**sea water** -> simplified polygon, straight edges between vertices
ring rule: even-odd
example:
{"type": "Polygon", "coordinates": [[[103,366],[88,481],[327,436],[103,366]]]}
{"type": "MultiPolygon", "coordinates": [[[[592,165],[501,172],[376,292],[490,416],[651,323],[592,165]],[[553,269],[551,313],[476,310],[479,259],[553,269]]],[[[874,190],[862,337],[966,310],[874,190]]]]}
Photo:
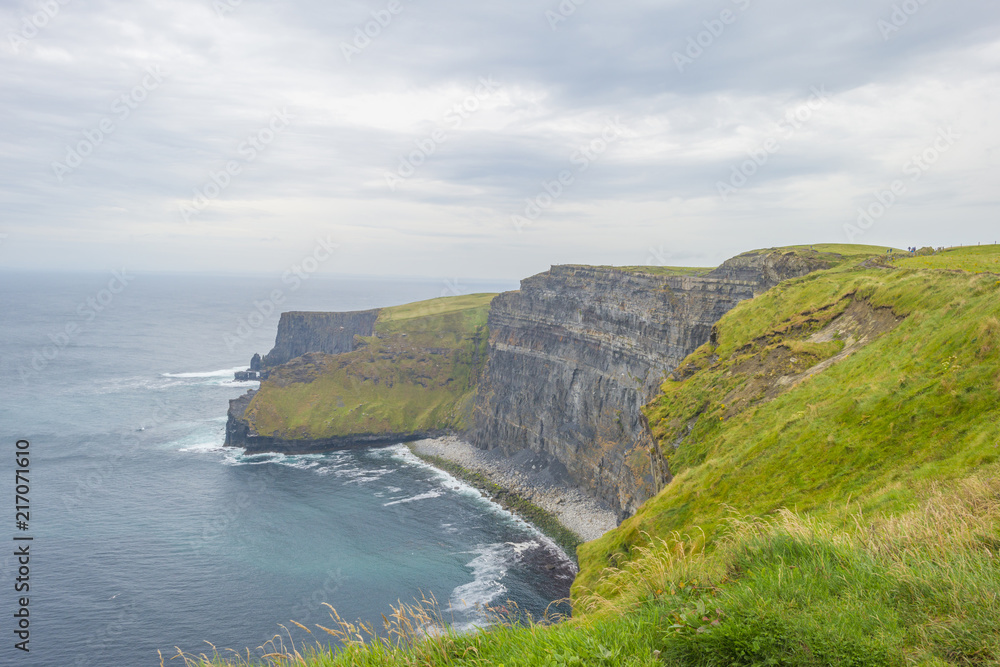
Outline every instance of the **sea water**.
{"type": "Polygon", "coordinates": [[[211,652],[210,646],[254,650],[287,626],[297,643],[324,637],[315,624],[330,626],[328,603],[345,619],[377,624],[394,604],[434,596],[446,621],[463,629],[487,622],[486,606],[502,606],[509,600],[536,616],[568,592],[574,569],[564,554],[530,526],[484,499],[475,489],[417,460],[405,446],[348,450],[313,456],[250,455],[223,446],[227,404],[257,383],[232,381],[234,371],[246,368],[251,354],[270,350],[281,310],[358,310],[438,297],[444,293],[500,291],[517,285],[366,278],[312,278],[293,291],[275,277],[126,275],[120,279],[107,275],[0,274],[0,518],[0,619],[0,665],[159,665],[158,652],[211,652]],[[30,442],[30,521],[26,532],[15,528],[14,444],[21,438],[30,442]],[[14,591],[19,565],[13,546],[16,536],[30,536],[30,592],[14,591]],[[30,654],[17,650],[13,615],[22,596],[30,599],[30,654]],[[289,622],[298,622],[319,633],[311,638],[289,622]],[[281,303],[271,313],[267,303],[281,289],[281,303]]]}

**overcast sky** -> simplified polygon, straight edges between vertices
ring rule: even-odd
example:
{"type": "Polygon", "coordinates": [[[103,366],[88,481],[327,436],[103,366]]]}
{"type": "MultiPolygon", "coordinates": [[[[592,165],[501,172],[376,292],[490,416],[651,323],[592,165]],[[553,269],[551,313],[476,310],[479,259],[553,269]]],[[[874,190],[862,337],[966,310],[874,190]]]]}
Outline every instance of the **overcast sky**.
{"type": "Polygon", "coordinates": [[[508,0],[491,4],[451,0],[160,0],[151,3],[110,0],[1,0],[0,5],[0,268],[279,272],[316,251],[318,240],[339,245],[321,270],[332,273],[521,278],[560,263],[713,265],[746,249],[798,243],[853,242],[901,246],[998,242],[1000,201],[1000,4],[993,0],[712,0],[508,0]]]}

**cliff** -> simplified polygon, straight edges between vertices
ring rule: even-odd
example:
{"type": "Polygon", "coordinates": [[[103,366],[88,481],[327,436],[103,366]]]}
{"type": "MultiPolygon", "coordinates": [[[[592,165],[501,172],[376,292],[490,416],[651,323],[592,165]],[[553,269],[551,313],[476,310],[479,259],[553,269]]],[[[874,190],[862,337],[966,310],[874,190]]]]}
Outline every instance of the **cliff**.
{"type": "Polygon", "coordinates": [[[369,337],[373,335],[375,326],[379,313],[378,309],[363,311],[326,313],[320,312],[286,312],[281,314],[274,348],[261,361],[262,367],[269,368],[278,366],[309,352],[319,352],[329,354],[337,354],[354,351],[355,336],[369,337]]]}
{"type": "Polygon", "coordinates": [[[230,402],[225,444],[244,448],[249,452],[316,453],[345,447],[389,444],[466,429],[470,422],[477,381],[485,361],[487,312],[493,293],[439,299],[372,311],[349,313],[283,313],[275,347],[264,359],[266,377],[258,390],[230,402]],[[304,350],[291,359],[276,365],[273,360],[304,350]]]}
{"type": "Polygon", "coordinates": [[[671,479],[671,473],[640,409],[654,397],[666,374],[676,368],[685,357],[709,339],[714,324],[739,302],[754,297],[781,281],[830,266],[835,259],[823,253],[795,251],[761,251],[737,256],[706,275],[682,275],[639,268],[619,269],[608,267],[560,266],[522,281],[520,291],[502,294],[494,300],[489,319],[490,334],[487,367],[479,388],[472,442],[483,449],[498,448],[509,456],[529,448],[571,481],[627,517],[671,479]]]}

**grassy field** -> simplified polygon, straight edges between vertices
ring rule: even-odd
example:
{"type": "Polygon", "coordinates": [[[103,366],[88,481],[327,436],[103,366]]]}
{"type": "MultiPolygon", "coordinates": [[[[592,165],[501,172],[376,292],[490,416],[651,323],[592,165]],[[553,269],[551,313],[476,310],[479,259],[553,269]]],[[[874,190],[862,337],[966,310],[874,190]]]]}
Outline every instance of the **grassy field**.
{"type": "Polygon", "coordinates": [[[895,268],[859,266],[871,249],[851,254],[816,245],[796,252],[836,252],[851,261],[783,284],[729,312],[716,326],[715,344],[700,347],[675,372],[645,412],[676,479],[617,529],[577,550],[582,570],[574,586],[574,617],[556,625],[499,617],[495,628],[465,635],[423,630],[439,621],[427,606],[400,608],[386,618],[387,627],[363,629],[333,617],[327,626],[334,634],[312,627],[319,644],[304,653],[278,643],[272,655],[242,661],[310,667],[341,665],[439,665],[824,666],[990,665],[1000,663],[1000,325],[1000,277],[988,270],[1000,260],[1000,247],[967,248],[894,261],[895,268]]]}
{"type": "Polygon", "coordinates": [[[631,273],[639,273],[662,276],[704,276],[714,270],[714,267],[679,267],[657,266],[619,266],[615,267],[605,267],[631,273]]]}
{"type": "Polygon", "coordinates": [[[986,272],[1000,274],[1000,246],[994,245],[951,248],[931,255],[908,257],[895,260],[894,264],[902,268],[915,268],[957,270],[979,273],[986,272]]]}
{"type": "Polygon", "coordinates": [[[478,375],[484,365],[488,335],[486,320],[493,293],[443,298],[381,310],[373,337],[361,339],[361,346],[351,353],[336,355],[308,354],[273,371],[251,403],[245,416],[259,434],[290,439],[314,439],[363,433],[401,433],[445,429],[464,429],[469,423],[478,375]]]}
{"type": "Polygon", "coordinates": [[[717,345],[704,345],[687,360],[645,412],[676,479],[617,530],[582,548],[578,590],[610,591],[611,583],[600,578],[604,568],[626,562],[633,547],[647,544],[650,536],[664,536],[679,530],[711,544],[729,514],[763,516],[786,507],[836,520],[857,509],[871,515],[906,510],[930,482],[959,478],[1000,458],[1000,294],[994,277],[961,271],[857,269],[846,266],[785,283],[729,312],[717,325],[717,345]],[[885,330],[845,358],[809,377],[810,369],[840,353],[853,328],[839,318],[854,304],[863,304],[870,318],[882,313],[885,330]],[[781,386],[782,377],[801,381],[781,386]],[[839,341],[838,322],[845,323],[839,341]]]}

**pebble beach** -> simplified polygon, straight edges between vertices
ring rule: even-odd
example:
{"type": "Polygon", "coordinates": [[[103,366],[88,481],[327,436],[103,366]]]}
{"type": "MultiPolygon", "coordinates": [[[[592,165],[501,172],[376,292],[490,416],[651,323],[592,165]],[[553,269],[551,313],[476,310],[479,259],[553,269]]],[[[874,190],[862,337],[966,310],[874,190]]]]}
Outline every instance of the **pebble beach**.
{"type": "Polygon", "coordinates": [[[615,513],[592,498],[575,489],[554,482],[544,473],[522,468],[499,453],[480,449],[454,436],[420,440],[409,443],[415,454],[441,457],[468,470],[482,474],[495,483],[517,494],[538,506],[556,515],[561,524],[576,534],[584,541],[595,540],[618,525],[615,513]]]}

